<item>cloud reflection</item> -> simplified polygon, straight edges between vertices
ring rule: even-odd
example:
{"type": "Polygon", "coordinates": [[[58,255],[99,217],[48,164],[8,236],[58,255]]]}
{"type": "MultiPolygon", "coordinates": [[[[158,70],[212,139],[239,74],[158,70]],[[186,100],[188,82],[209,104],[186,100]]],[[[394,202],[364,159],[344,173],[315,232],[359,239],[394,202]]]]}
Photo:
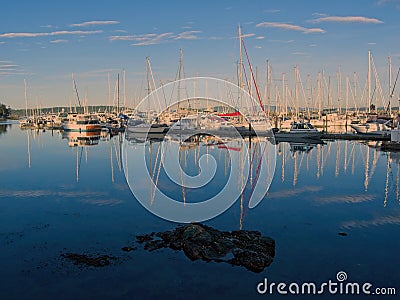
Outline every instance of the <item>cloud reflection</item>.
{"type": "Polygon", "coordinates": [[[291,190],[287,190],[274,192],[268,193],[267,198],[272,199],[277,198],[275,199],[282,198],[287,198],[300,195],[300,194],[312,192],[318,192],[322,190],[323,188],[319,186],[303,186],[305,187],[298,188],[291,190]]]}
{"type": "Polygon", "coordinates": [[[357,229],[371,227],[371,226],[392,225],[400,225],[400,216],[380,216],[382,217],[378,217],[371,220],[363,220],[349,221],[342,223],[342,227],[348,229],[359,228],[357,229]]]}

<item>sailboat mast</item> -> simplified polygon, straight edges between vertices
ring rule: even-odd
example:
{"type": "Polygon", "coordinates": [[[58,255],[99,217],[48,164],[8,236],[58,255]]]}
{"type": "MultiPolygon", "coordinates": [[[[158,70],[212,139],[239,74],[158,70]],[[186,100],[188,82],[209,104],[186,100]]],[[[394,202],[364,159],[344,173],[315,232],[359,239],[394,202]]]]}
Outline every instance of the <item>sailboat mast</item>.
{"type": "Polygon", "coordinates": [[[149,97],[151,88],[150,86],[149,69],[149,57],[146,57],[146,70],[147,88],[147,96],[148,110],[147,115],[149,123],[150,121],[150,101],[149,97]]]}
{"type": "Polygon", "coordinates": [[[123,84],[124,100],[124,109],[126,109],[126,72],[124,68],[123,73],[123,84]]]}
{"type": "Polygon", "coordinates": [[[180,91],[181,87],[180,85],[182,77],[182,61],[183,56],[182,49],[180,49],[179,63],[178,78],[178,88],[177,92],[178,100],[178,114],[180,114],[180,102],[181,98],[180,91]]]}
{"type": "Polygon", "coordinates": [[[367,101],[368,107],[368,113],[370,113],[371,103],[371,53],[372,52],[368,51],[368,67],[367,82],[368,87],[367,85],[368,92],[367,90],[368,97],[367,101]]]}
{"type": "Polygon", "coordinates": [[[242,37],[240,23],[238,26],[239,50],[239,84],[240,88],[243,88],[243,62],[242,37]]]}
{"type": "Polygon", "coordinates": [[[391,93],[392,87],[392,67],[391,58],[389,55],[388,59],[389,67],[389,115],[393,114],[392,113],[392,91],[391,93]]]}
{"type": "Polygon", "coordinates": [[[119,105],[120,95],[119,79],[119,72],[117,75],[117,116],[119,115],[120,111],[119,105]]]}
{"type": "Polygon", "coordinates": [[[25,107],[26,114],[25,114],[27,118],[28,116],[28,107],[27,92],[27,88],[26,81],[24,78],[24,95],[26,107],[26,109],[25,107]]]}
{"type": "Polygon", "coordinates": [[[111,112],[111,96],[110,92],[111,94],[110,79],[110,74],[108,71],[108,79],[107,77],[108,81],[108,103],[109,109],[111,112]]]}
{"type": "Polygon", "coordinates": [[[339,65],[338,70],[338,75],[337,73],[338,82],[338,112],[340,116],[341,113],[341,102],[342,98],[341,81],[342,81],[341,74],[341,70],[339,65]]]}
{"type": "Polygon", "coordinates": [[[298,119],[299,117],[299,106],[298,89],[298,68],[297,70],[298,66],[296,64],[294,69],[295,75],[295,93],[296,109],[296,113],[298,119]]]}

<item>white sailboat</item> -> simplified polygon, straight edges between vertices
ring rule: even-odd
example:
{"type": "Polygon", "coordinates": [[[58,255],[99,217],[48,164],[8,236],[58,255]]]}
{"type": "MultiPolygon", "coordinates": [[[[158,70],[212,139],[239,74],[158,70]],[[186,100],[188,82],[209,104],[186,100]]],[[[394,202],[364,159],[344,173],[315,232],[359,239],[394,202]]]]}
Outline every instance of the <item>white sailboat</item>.
{"type": "MultiPolygon", "coordinates": [[[[62,123],[62,129],[65,131],[88,132],[96,132],[96,131],[100,132],[101,128],[100,122],[96,114],[82,113],[78,113],[69,113],[66,118],[62,123]]],[[[80,107],[81,105],[78,92],[74,78],[72,73],[72,81],[74,93],[75,98],[75,92],[80,107]]]]}

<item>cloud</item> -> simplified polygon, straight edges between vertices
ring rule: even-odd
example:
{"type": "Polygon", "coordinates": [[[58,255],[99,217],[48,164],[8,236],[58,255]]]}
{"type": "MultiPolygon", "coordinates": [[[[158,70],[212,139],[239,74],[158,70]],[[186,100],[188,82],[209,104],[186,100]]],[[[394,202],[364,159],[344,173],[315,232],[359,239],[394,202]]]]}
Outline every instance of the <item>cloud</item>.
{"type": "Polygon", "coordinates": [[[295,41],[293,40],[282,40],[270,39],[267,41],[277,43],[292,43],[295,41]]]}
{"type": "Polygon", "coordinates": [[[252,37],[256,35],[253,33],[249,33],[248,34],[244,34],[243,33],[242,38],[252,37]]]}
{"type": "Polygon", "coordinates": [[[193,30],[191,31],[185,31],[178,34],[175,34],[171,32],[162,33],[158,34],[154,33],[135,35],[115,35],[109,37],[109,41],[131,41],[136,42],[131,45],[138,46],[153,45],[162,43],[167,42],[173,40],[193,40],[198,39],[197,33],[201,33],[201,31],[193,30]]]}
{"type": "Polygon", "coordinates": [[[263,48],[260,46],[255,46],[254,48],[259,49],[263,48]]]}
{"type": "Polygon", "coordinates": [[[53,40],[49,42],[51,43],[67,43],[68,41],[69,40],[61,39],[56,39],[58,40],[53,40]]]}
{"type": "Polygon", "coordinates": [[[25,74],[19,65],[18,65],[11,61],[0,61],[0,76],[19,75],[25,74]]]}
{"type": "Polygon", "coordinates": [[[277,9],[270,9],[268,10],[264,10],[265,13],[277,13],[281,11],[277,9]]]}
{"type": "Polygon", "coordinates": [[[44,28],[57,28],[57,26],[51,25],[47,24],[49,25],[42,25],[39,27],[44,28]]]}
{"type": "Polygon", "coordinates": [[[159,44],[163,42],[169,38],[171,38],[174,36],[173,33],[169,32],[165,33],[159,34],[151,34],[143,36],[139,38],[137,43],[131,44],[134,46],[139,46],[152,45],[159,44]]]}
{"type": "Polygon", "coordinates": [[[14,64],[4,64],[0,63],[0,71],[12,71],[17,69],[18,65],[14,64]]]}
{"type": "Polygon", "coordinates": [[[257,36],[256,39],[259,40],[266,38],[263,36],[257,36]]]}
{"type": "Polygon", "coordinates": [[[85,27],[92,26],[107,25],[118,24],[121,22],[117,21],[87,21],[87,22],[72,24],[70,24],[70,27],[85,27]]]}
{"type": "Polygon", "coordinates": [[[258,24],[257,23],[256,27],[260,27],[275,28],[286,30],[299,31],[306,34],[313,33],[325,33],[325,30],[324,30],[320,28],[307,28],[300,26],[286,23],[274,22],[263,22],[258,24]]]}
{"type": "Polygon", "coordinates": [[[324,17],[328,16],[328,15],[324,13],[320,13],[316,12],[312,14],[314,17],[324,17]]]}
{"type": "MultiPolygon", "coordinates": [[[[111,69],[104,69],[92,70],[81,73],[78,73],[79,77],[90,77],[88,78],[95,77],[106,78],[108,73],[115,73],[120,71],[119,69],[115,69],[109,68],[111,69]]],[[[71,74],[67,75],[70,76],[70,75],[71,74]]]]}
{"type": "Polygon", "coordinates": [[[175,37],[173,38],[176,40],[182,39],[187,40],[192,40],[197,39],[199,38],[195,35],[198,33],[201,33],[201,31],[186,31],[179,34],[175,37]]]}
{"type": "Polygon", "coordinates": [[[14,38],[35,37],[51,36],[66,35],[81,35],[98,34],[104,32],[101,30],[96,30],[94,31],[64,31],[44,32],[30,33],[26,32],[12,33],[6,33],[0,34],[0,38],[14,38]]]}
{"type": "Polygon", "coordinates": [[[369,42],[366,44],[371,45],[376,45],[376,42],[369,42]]]}
{"type": "Polygon", "coordinates": [[[375,18],[370,18],[359,16],[325,16],[327,17],[322,17],[312,20],[309,21],[312,23],[332,22],[347,23],[363,23],[376,24],[380,24],[384,22],[375,18]]]}
{"type": "Polygon", "coordinates": [[[303,55],[308,55],[308,53],[304,52],[292,52],[293,55],[300,55],[305,56],[303,55]]]}
{"type": "MultiPolygon", "coordinates": [[[[400,5],[400,0],[379,0],[377,3],[377,5],[380,5],[393,4],[391,3],[395,4],[400,5]]],[[[395,6],[398,7],[400,6],[395,6]]]]}

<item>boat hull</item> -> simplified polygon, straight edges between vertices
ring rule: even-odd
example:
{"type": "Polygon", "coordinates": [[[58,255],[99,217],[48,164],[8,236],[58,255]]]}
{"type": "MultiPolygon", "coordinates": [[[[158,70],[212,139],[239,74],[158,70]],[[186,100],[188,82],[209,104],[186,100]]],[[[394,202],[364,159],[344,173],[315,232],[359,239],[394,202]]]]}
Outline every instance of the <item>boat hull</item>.
{"type": "Polygon", "coordinates": [[[63,124],[63,126],[62,127],[64,131],[81,132],[94,132],[102,130],[100,124],[67,124],[63,124]]]}
{"type": "Polygon", "coordinates": [[[355,130],[358,134],[364,134],[381,135],[385,135],[391,133],[389,132],[391,131],[386,128],[385,124],[373,123],[365,123],[361,124],[350,124],[351,128],[355,130]]]}

